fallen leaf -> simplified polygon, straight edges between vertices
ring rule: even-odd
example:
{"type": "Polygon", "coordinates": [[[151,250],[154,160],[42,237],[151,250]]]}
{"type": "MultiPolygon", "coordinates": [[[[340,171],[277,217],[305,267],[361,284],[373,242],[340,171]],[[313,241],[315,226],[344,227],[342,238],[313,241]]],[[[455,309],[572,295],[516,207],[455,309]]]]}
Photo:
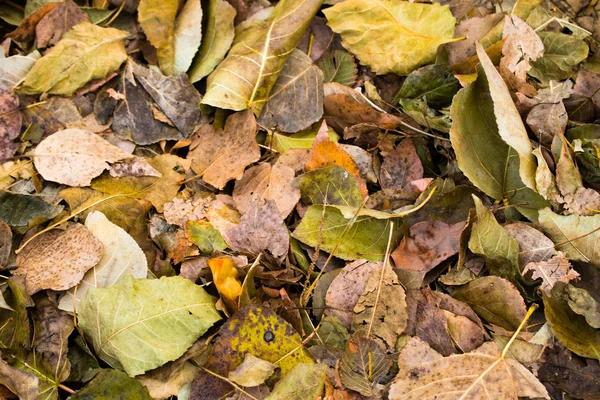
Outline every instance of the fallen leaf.
{"type": "Polygon", "coordinates": [[[585,317],[587,323],[593,328],[600,329],[600,304],[595,299],[587,290],[575,287],[569,284],[566,288],[566,294],[568,295],[567,302],[570,308],[576,313],[585,317]]]}
{"type": "Polygon", "coordinates": [[[306,205],[320,204],[325,205],[340,205],[352,207],[360,207],[362,203],[362,198],[357,180],[353,177],[342,167],[336,165],[332,165],[304,173],[294,180],[293,185],[299,188],[301,195],[302,202],[306,205]]]}
{"type": "Polygon", "coordinates": [[[21,127],[23,120],[23,115],[19,109],[19,97],[6,91],[0,89],[0,114],[2,117],[0,120],[0,160],[9,159],[13,157],[17,149],[17,143],[12,141],[20,135],[21,127]]]}
{"type": "Polygon", "coordinates": [[[174,72],[175,58],[175,22],[179,3],[175,0],[160,1],[158,0],[141,0],[138,9],[138,20],[142,29],[149,41],[156,49],[158,61],[161,71],[166,75],[170,75],[174,72]]]}
{"type": "Polygon", "coordinates": [[[510,331],[514,331],[519,325],[525,316],[526,312],[525,302],[516,288],[508,281],[502,278],[494,276],[488,276],[475,279],[463,286],[453,293],[453,297],[468,304],[482,319],[490,323],[498,326],[510,331]]]}
{"type": "Polygon", "coordinates": [[[20,399],[25,400],[37,400],[39,391],[38,387],[39,379],[34,374],[9,366],[4,360],[0,360],[0,383],[6,387],[20,399]]]}
{"type": "MultiPolygon", "coordinates": [[[[228,377],[230,380],[244,387],[254,387],[263,384],[273,373],[276,368],[274,364],[254,356],[250,353],[246,353],[243,362],[233,371],[229,372],[228,377]]],[[[306,364],[310,366],[315,364],[306,364]]]]}
{"type": "Polygon", "coordinates": [[[559,252],[559,254],[546,261],[531,262],[527,264],[523,270],[524,277],[530,271],[533,279],[542,279],[541,289],[544,291],[547,296],[551,296],[552,287],[558,282],[567,283],[572,280],[577,279],[579,275],[564,256],[564,254],[559,252]]]}
{"type": "Polygon", "coordinates": [[[83,400],[91,398],[99,400],[105,400],[114,399],[120,397],[129,398],[133,398],[141,400],[151,400],[152,398],[149,394],[147,389],[139,382],[131,378],[124,373],[116,370],[102,369],[98,373],[90,383],[82,389],[70,396],[72,400],[83,400]]]}
{"type": "Polygon", "coordinates": [[[78,324],[92,344],[99,357],[114,368],[122,369],[130,376],[136,376],[178,358],[209,328],[221,318],[214,307],[214,299],[200,287],[182,277],[171,277],[152,280],[138,279],[128,276],[116,284],[106,288],[91,288],[80,306],[78,314],[78,324]]]}
{"type": "Polygon", "coordinates": [[[103,245],[102,256],[98,264],[88,271],[75,289],[70,289],[60,300],[58,307],[62,310],[75,313],[90,288],[105,287],[111,286],[128,275],[138,278],[144,278],[147,274],[147,263],[146,258],[142,250],[132,237],[124,230],[107,219],[105,215],[98,211],[93,211],[87,215],[85,226],[103,245]]]}
{"type": "Polygon", "coordinates": [[[356,64],[353,56],[345,51],[339,50],[335,50],[329,52],[323,57],[319,61],[318,65],[323,73],[323,82],[336,82],[351,87],[356,83],[358,73],[356,64]]]}
{"type": "Polygon", "coordinates": [[[103,28],[86,22],[74,26],[71,30],[64,34],[61,40],[34,65],[25,77],[22,85],[18,90],[25,94],[38,94],[45,93],[69,96],[82,87],[91,80],[104,78],[108,73],[116,71],[127,58],[124,42],[130,33],[112,28],[103,28]]]}
{"type": "Polygon", "coordinates": [[[7,36],[26,47],[34,39],[36,27],[40,20],[55,8],[58,4],[54,1],[43,2],[38,5],[37,9],[25,14],[25,18],[20,21],[19,25],[15,31],[9,33],[7,36]]]}
{"type": "Polygon", "coordinates": [[[69,31],[74,26],[83,22],[90,22],[88,15],[83,11],[71,0],[67,0],[61,2],[42,18],[36,26],[36,43],[38,48],[44,48],[57,43],[65,33],[69,31]]]}
{"type": "Polygon", "coordinates": [[[434,60],[437,48],[442,44],[458,40],[452,38],[456,21],[450,11],[449,7],[436,4],[426,4],[392,1],[375,0],[374,2],[363,0],[347,0],[323,11],[332,30],[342,36],[342,45],[354,54],[363,64],[367,65],[377,74],[395,73],[399,75],[407,75],[418,67],[434,60]]]}
{"type": "MultiPolygon", "coordinates": [[[[207,263],[212,273],[213,281],[221,297],[232,313],[238,311],[237,302],[238,304],[238,299],[242,292],[242,286],[238,279],[238,272],[234,265],[233,260],[228,257],[223,257],[219,258],[212,258],[207,261],[207,263]]],[[[243,385],[247,387],[251,385],[243,385]]]]}
{"type": "Polygon", "coordinates": [[[109,172],[112,177],[116,177],[135,176],[139,177],[142,176],[152,176],[160,178],[163,175],[150,165],[144,158],[140,157],[137,157],[129,159],[123,161],[117,162],[111,165],[109,169],[109,172]]]}
{"type": "Polygon", "coordinates": [[[323,0],[283,0],[277,4],[267,19],[260,21],[248,21],[243,28],[237,33],[234,43],[227,56],[210,76],[207,82],[207,90],[202,102],[211,106],[239,111],[251,108],[255,115],[259,115],[267,100],[273,86],[293,49],[298,45],[302,36],[320,7],[323,0]]]}
{"type": "Polygon", "coordinates": [[[0,268],[1,270],[5,269],[8,264],[9,259],[11,255],[12,242],[13,236],[9,225],[4,222],[5,221],[0,220],[0,268]]]}
{"type": "Polygon", "coordinates": [[[253,202],[250,208],[240,219],[238,225],[227,230],[225,236],[230,248],[235,251],[251,254],[256,256],[262,252],[267,251],[277,259],[281,259],[288,253],[289,243],[289,233],[287,228],[274,201],[269,199],[264,205],[259,206],[257,201],[253,202]]]}
{"type": "Polygon", "coordinates": [[[382,339],[388,348],[393,348],[399,335],[404,331],[407,325],[407,318],[405,292],[395,273],[388,263],[384,263],[383,267],[373,270],[368,279],[364,290],[353,309],[352,324],[352,330],[356,332],[361,331],[365,334],[365,329],[375,337],[382,339]]]}
{"type": "Polygon", "coordinates": [[[55,133],[42,141],[36,148],[34,154],[34,163],[38,171],[44,179],[72,186],[89,186],[92,179],[96,177],[109,167],[108,162],[112,163],[132,157],[132,155],[114,146],[97,135],[91,132],[78,129],[67,129],[55,133]]]}
{"type": "Polygon", "coordinates": [[[258,120],[260,124],[268,129],[286,132],[297,132],[307,128],[320,119],[323,114],[323,75],[319,68],[313,64],[311,59],[300,50],[294,49],[287,60],[269,94],[258,120]]]}
{"type": "Polygon", "coordinates": [[[266,201],[270,200],[274,201],[282,217],[285,218],[293,211],[300,197],[300,191],[292,185],[295,174],[294,170],[289,167],[276,164],[274,165],[264,162],[256,166],[252,167],[245,171],[241,179],[235,182],[235,186],[233,192],[233,198],[238,209],[241,213],[245,213],[251,208],[253,201],[258,200],[259,205],[263,205],[266,201]]]}
{"type": "Polygon", "coordinates": [[[201,45],[197,55],[196,55],[188,72],[190,82],[194,83],[200,80],[212,72],[215,67],[223,60],[233,41],[235,33],[234,28],[235,9],[225,0],[209,0],[208,6],[208,10],[205,11],[208,16],[208,21],[201,45]]]}
{"type": "Polygon", "coordinates": [[[423,166],[416,152],[413,142],[409,139],[405,139],[391,152],[385,155],[379,174],[380,185],[383,189],[390,188],[409,191],[415,191],[411,182],[423,178],[423,166]]]}
{"type": "Polygon", "coordinates": [[[505,16],[502,37],[507,39],[504,43],[502,50],[503,56],[500,62],[500,71],[504,68],[514,75],[519,82],[526,82],[526,74],[531,67],[529,61],[534,61],[541,57],[544,53],[544,45],[541,39],[532,28],[516,15],[505,16]]]}
{"type": "Polygon", "coordinates": [[[354,390],[365,396],[372,396],[379,397],[383,389],[379,382],[388,372],[391,366],[391,361],[387,356],[383,348],[375,341],[359,335],[356,333],[348,343],[343,356],[340,362],[340,373],[343,384],[349,389],[354,390]]]}
{"type": "Polygon", "coordinates": [[[418,338],[411,338],[399,355],[399,363],[400,372],[394,380],[391,387],[389,396],[390,400],[409,399],[418,399],[428,396],[448,396],[451,392],[453,397],[459,396],[465,399],[493,398],[500,399],[506,399],[520,397],[528,397],[550,399],[549,395],[544,387],[531,372],[513,359],[504,357],[496,345],[492,343],[486,343],[474,352],[443,357],[418,338]]]}
{"type": "Polygon", "coordinates": [[[541,262],[549,260],[553,256],[554,250],[554,245],[552,241],[541,232],[529,225],[522,223],[513,223],[502,227],[517,241],[519,249],[518,260],[519,267],[522,271],[527,264],[541,262]]]}
{"type": "Polygon", "coordinates": [[[256,132],[256,123],[252,112],[235,113],[228,117],[223,130],[216,130],[212,125],[206,125],[199,130],[196,135],[202,144],[192,149],[188,156],[192,163],[192,169],[208,183],[222,190],[230,179],[240,179],[246,166],[260,159],[260,150],[255,138],[256,132]]]}
{"type": "Polygon", "coordinates": [[[578,39],[571,35],[555,32],[539,32],[538,34],[542,40],[544,47],[544,55],[537,60],[531,63],[532,68],[528,72],[529,75],[543,82],[547,82],[551,80],[561,80],[569,78],[573,71],[573,67],[587,58],[589,50],[588,46],[582,39],[578,39]]]}
{"type": "Polygon", "coordinates": [[[200,46],[202,37],[202,9],[200,0],[189,0],[184,5],[178,14],[175,22],[174,35],[174,48],[175,58],[173,68],[173,73],[185,73],[191,65],[195,55],[200,46]]]}
{"type": "Polygon", "coordinates": [[[283,379],[274,385],[273,391],[264,400],[289,400],[287,399],[300,400],[314,398],[318,398],[322,394],[326,378],[327,367],[322,364],[316,364],[300,363],[295,365],[283,379]]]}
{"type": "Polygon", "coordinates": [[[27,293],[32,294],[44,289],[65,290],[70,288],[80,282],[86,272],[97,264],[101,260],[103,249],[103,244],[93,236],[91,232],[82,225],[70,222],[65,230],[53,230],[45,233],[31,240],[17,257],[16,263],[18,268],[13,272],[18,275],[26,275],[27,293]]]}
{"type": "Polygon", "coordinates": [[[0,220],[4,221],[18,233],[23,233],[30,228],[39,225],[56,216],[62,211],[62,206],[53,206],[34,196],[10,193],[5,191],[0,191],[0,220]]]}
{"type": "Polygon", "coordinates": [[[211,224],[203,220],[199,220],[197,221],[189,221],[185,224],[186,236],[190,242],[196,244],[202,253],[209,255],[216,251],[223,251],[227,246],[218,230],[214,228],[211,224]]]}
{"type": "Polygon", "coordinates": [[[393,99],[394,104],[398,103],[401,99],[424,99],[427,105],[435,107],[444,107],[451,104],[452,98],[461,87],[459,82],[452,73],[448,72],[446,68],[437,64],[426,66],[411,72],[403,83],[401,88],[393,99]]]}
{"type": "Polygon", "coordinates": [[[40,53],[36,50],[27,55],[15,55],[10,57],[0,58],[0,89],[11,92],[14,87],[21,82],[30,70],[41,57],[40,53]]]}
{"type": "Polygon", "coordinates": [[[445,44],[444,46],[448,54],[448,65],[453,66],[465,61],[476,54],[476,43],[485,43],[485,48],[492,44],[484,39],[502,20],[504,16],[500,14],[490,14],[480,17],[476,16],[471,18],[465,18],[457,25],[454,33],[454,37],[464,37],[463,40],[453,42],[445,44]]]}

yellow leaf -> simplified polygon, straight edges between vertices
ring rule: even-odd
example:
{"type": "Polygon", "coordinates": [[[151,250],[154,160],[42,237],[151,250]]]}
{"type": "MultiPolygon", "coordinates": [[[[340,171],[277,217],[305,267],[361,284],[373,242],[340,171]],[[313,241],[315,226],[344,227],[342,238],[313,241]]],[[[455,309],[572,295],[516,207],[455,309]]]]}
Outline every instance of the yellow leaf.
{"type": "Polygon", "coordinates": [[[228,257],[221,257],[219,258],[213,258],[207,261],[212,273],[213,281],[218,291],[229,310],[233,312],[237,311],[237,300],[242,292],[242,284],[237,280],[238,272],[234,265],[233,260],[228,257]]]}
{"type": "Polygon", "coordinates": [[[138,16],[139,22],[145,34],[149,41],[157,50],[157,56],[160,69],[165,75],[169,75],[173,73],[175,62],[175,35],[174,37],[175,24],[178,8],[178,0],[141,0],[138,9],[138,16]]]}

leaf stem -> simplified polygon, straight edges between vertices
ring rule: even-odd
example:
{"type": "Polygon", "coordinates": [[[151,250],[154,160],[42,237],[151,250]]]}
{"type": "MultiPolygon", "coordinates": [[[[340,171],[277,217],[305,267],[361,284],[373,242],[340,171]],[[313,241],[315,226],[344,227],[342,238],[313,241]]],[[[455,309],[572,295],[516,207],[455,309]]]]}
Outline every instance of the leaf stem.
{"type": "Polygon", "coordinates": [[[526,315],[515,332],[511,338],[505,346],[501,354],[501,359],[504,359],[510,347],[531,316],[535,310],[539,307],[537,303],[533,303],[529,308],[526,315]]]}
{"type": "Polygon", "coordinates": [[[390,251],[391,244],[393,235],[394,226],[394,222],[390,220],[390,228],[389,232],[387,245],[382,270],[380,276],[377,292],[375,300],[372,311],[371,319],[369,325],[366,337],[370,337],[371,332],[376,313],[379,300],[383,283],[383,279],[385,274],[386,269],[389,263],[390,251]]]}

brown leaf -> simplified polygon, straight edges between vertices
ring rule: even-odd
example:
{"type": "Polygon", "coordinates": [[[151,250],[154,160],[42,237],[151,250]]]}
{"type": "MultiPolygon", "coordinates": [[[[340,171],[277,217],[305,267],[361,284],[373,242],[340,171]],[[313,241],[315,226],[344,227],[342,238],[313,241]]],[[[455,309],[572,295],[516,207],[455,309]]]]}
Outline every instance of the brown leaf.
{"type": "Polygon", "coordinates": [[[7,159],[15,155],[17,148],[17,144],[13,140],[17,138],[20,133],[23,116],[19,109],[19,99],[17,96],[10,93],[8,91],[0,90],[0,160],[7,159]]]}
{"type": "Polygon", "coordinates": [[[0,270],[3,270],[7,265],[11,254],[12,240],[12,233],[9,225],[4,222],[0,220],[0,270]]]}
{"type": "Polygon", "coordinates": [[[254,199],[258,199],[260,206],[270,199],[274,201],[282,217],[286,218],[293,210],[300,198],[300,193],[299,189],[292,187],[292,180],[294,179],[295,173],[293,169],[289,167],[277,164],[272,167],[270,163],[264,162],[245,171],[243,177],[238,181],[236,181],[233,193],[233,198],[239,211],[245,213],[251,206],[254,199]]]}
{"type": "Polygon", "coordinates": [[[389,188],[410,191],[416,191],[410,182],[423,178],[423,174],[424,170],[413,143],[411,139],[405,139],[390,153],[386,155],[382,164],[379,177],[381,186],[384,189],[389,188]]]}
{"type": "Polygon", "coordinates": [[[10,366],[4,361],[4,360],[0,360],[0,383],[8,388],[13,393],[17,395],[20,400],[34,400],[38,399],[38,391],[39,378],[33,374],[10,366]]]}
{"type": "Polygon", "coordinates": [[[40,20],[36,27],[36,43],[38,48],[43,48],[55,44],[61,39],[62,35],[76,25],[82,22],[90,22],[89,16],[83,11],[71,0],[62,1],[40,20]]]}
{"type": "Polygon", "coordinates": [[[147,160],[141,157],[136,157],[130,159],[114,163],[109,168],[109,172],[112,177],[137,176],[135,177],[144,176],[162,177],[162,174],[150,165],[147,160]]]}
{"type": "Polygon", "coordinates": [[[192,170],[202,177],[205,181],[219,189],[223,188],[229,180],[241,178],[246,167],[260,158],[260,150],[255,138],[256,132],[256,122],[252,112],[247,110],[233,114],[227,118],[224,129],[215,130],[212,125],[204,125],[196,134],[198,145],[190,151],[187,158],[192,160],[192,170]]]}
{"type": "Polygon", "coordinates": [[[265,204],[261,206],[258,205],[258,201],[254,201],[251,207],[241,218],[237,226],[227,230],[225,239],[232,250],[251,254],[256,256],[262,252],[267,251],[277,259],[281,259],[287,254],[289,246],[289,232],[273,200],[267,200],[265,204]]]}
{"type": "Polygon", "coordinates": [[[491,14],[484,17],[476,17],[465,19],[456,26],[454,37],[464,37],[466,39],[445,44],[448,54],[448,65],[454,65],[464,61],[476,54],[476,48],[475,43],[481,39],[495,26],[502,20],[502,14],[491,14]]]}
{"type": "Polygon", "coordinates": [[[519,246],[518,264],[521,269],[525,267],[528,263],[535,262],[545,261],[551,258],[554,252],[554,243],[540,231],[524,223],[512,223],[514,224],[505,225],[504,229],[510,233],[516,240],[519,246]]]}
{"type": "Polygon", "coordinates": [[[33,239],[16,258],[17,268],[14,274],[26,276],[26,286],[29,294],[33,294],[43,289],[66,290],[76,285],[83,277],[85,273],[99,262],[102,256],[103,245],[82,224],[69,223],[64,231],[56,229],[45,233],[33,239]]]}
{"type": "Polygon", "coordinates": [[[18,28],[6,36],[17,42],[23,43],[27,43],[33,40],[36,27],[40,20],[61,3],[56,2],[48,2],[50,3],[43,4],[32,13],[22,20],[18,28]]]}
{"type": "Polygon", "coordinates": [[[563,102],[560,101],[556,103],[544,103],[534,106],[527,116],[526,123],[532,130],[541,143],[545,145],[550,146],[554,137],[557,135],[563,134],[566,128],[569,118],[563,102]]]}
{"type": "Polygon", "coordinates": [[[523,276],[527,276],[527,273],[532,272],[532,278],[535,279],[541,278],[542,280],[541,289],[549,296],[551,296],[551,292],[556,282],[562,282],[567,283],[573,279],[577,279],[579,275],[573,268],[562,252],[547,261],[529,262],[523,270],[523,276]]]}

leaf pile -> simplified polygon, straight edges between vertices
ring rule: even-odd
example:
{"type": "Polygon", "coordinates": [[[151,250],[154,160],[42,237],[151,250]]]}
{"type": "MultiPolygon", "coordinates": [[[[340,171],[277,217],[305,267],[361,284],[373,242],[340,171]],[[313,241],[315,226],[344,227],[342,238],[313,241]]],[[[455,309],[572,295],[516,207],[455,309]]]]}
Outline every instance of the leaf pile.
{"type": "Polygon", "coordinates": [[[266,399],[600,399],[600,21],[596,2],[521,0],[507,2],[372,0],[28,0],[0,2],[0,240],[0,397],[27,399],[266,399]]]}

